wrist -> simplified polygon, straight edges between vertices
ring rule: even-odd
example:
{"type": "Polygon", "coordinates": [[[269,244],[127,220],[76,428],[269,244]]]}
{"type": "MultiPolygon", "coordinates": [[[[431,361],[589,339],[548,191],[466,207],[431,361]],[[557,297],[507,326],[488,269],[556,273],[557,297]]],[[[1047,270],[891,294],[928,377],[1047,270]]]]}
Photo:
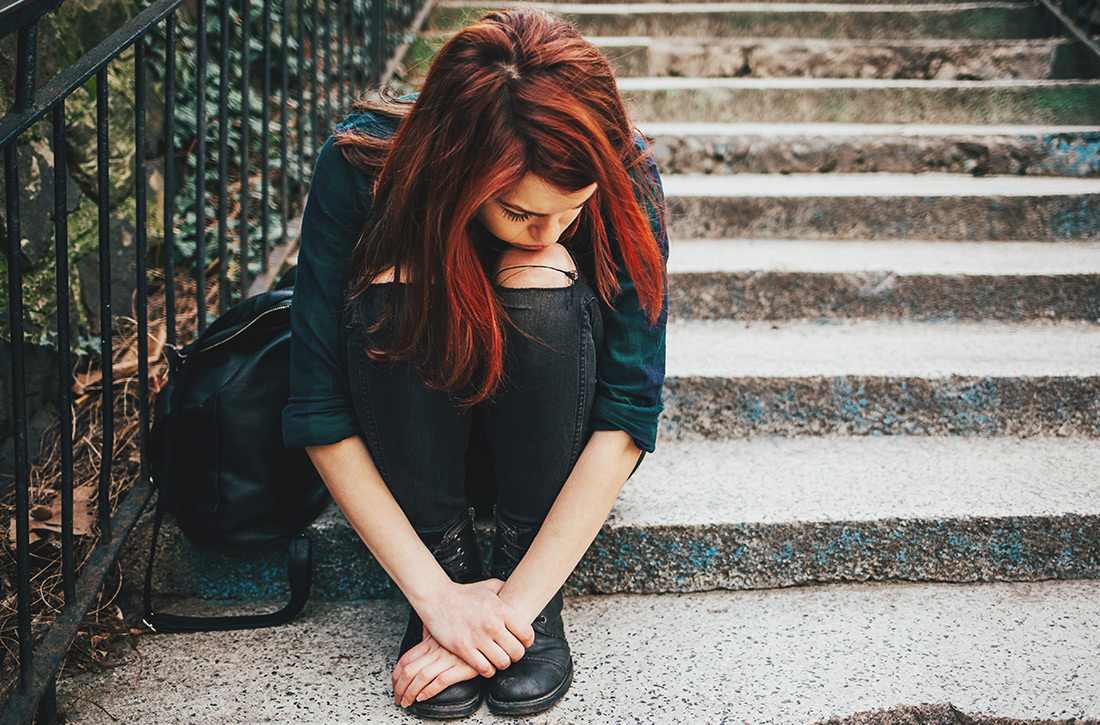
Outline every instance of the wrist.
{"type": "Polygon", "coordinates": [[[563,584],[569,573],[563,566],[555,566],[559,562],[549,561],[542,567],[525,566],[523,562],[515,569],[498,594],[501,599],[524,617],[526,621],[533,621],[563,584]]]}
{"type": "Polygon", "coordinates": [[[400,589],[413,608],[423,618],[425,613],[446,599],[451,588],[457,586],[432,559],[433,566],[426,572],[419,572],[413,577],[413,581],[400,589]]]}

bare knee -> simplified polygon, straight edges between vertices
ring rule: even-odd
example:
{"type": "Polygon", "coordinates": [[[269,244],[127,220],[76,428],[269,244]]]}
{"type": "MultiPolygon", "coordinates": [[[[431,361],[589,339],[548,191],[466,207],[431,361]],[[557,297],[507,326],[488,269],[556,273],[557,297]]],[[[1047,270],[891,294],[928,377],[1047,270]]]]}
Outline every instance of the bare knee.
{"type": "Polygon", "coordinates": [[[555,243],[533,252],[509,247],[497,261],[494,280],[499,286],[515,288],[556,288],[569,286],[575,278],[576,268],[572,258],[564,247],[555,243]]]}

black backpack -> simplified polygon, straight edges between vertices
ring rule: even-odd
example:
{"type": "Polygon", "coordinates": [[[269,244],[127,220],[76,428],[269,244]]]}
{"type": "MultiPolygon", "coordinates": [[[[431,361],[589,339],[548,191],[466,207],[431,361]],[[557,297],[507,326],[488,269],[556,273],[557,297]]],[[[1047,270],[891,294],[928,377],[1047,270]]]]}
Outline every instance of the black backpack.
{"type": "Polygon", "coordinates": [[[290,392],[290,306],[293,288],[282,288],[246,299],[217,318],[195,342],[169,354],[170,367],[167,385],[158,393],[151,439],[152,468],[158,499],[144,590],[145,621],[153,630],[165,632],[223,630],[269,626],[285,622],[300,612],[309,594],[311,574],[310,541],[302,532],[331,499],[304,450],[289,450],[282,443],[281,417],[290,392]],[[216,547],[246,547],[282,539],[289,540],[288,574],[291,600],[276,613],[229,617],[191,617],[152,612],[151,597],[153,559],[164,512],[172,510],[183,533],[200,545],[216,547]]]}

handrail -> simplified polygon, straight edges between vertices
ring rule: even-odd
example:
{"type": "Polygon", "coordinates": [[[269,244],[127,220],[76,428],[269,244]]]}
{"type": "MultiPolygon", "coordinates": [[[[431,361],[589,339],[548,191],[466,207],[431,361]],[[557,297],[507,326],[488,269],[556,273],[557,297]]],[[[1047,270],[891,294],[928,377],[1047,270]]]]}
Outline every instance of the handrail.
{"type": "Polygon", "coordinates": [[[5,37],[32,23],[36,22],[41,16],[54,10],[61,4],[62,0],[7,0],[0,3],[0,38],[5,37]]]}
{"type": "Polygon", "coordinates": [[[71,95],[125,50],[130,47],[152,27],[163,20],[180,6],[185,0],[157,0],[111,35],[44,84],[32,98],[30,107],[4,116],[0,123],[0,147],[6,146],[17,136],[24,132],[41,119],[61,100],[71,95]]]}

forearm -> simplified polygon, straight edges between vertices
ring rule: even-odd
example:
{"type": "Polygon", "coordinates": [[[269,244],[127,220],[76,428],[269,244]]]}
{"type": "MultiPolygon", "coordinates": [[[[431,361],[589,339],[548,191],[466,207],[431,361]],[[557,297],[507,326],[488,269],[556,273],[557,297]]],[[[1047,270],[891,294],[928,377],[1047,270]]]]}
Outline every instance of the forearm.
{"type": "Polygon", "coordinates": [[[529,550],[499,593],[501,598],[529,619],[533,620],[574,569],[602,526],[623,485],[636,464],[640,453],[627,433],[620,431],[595,431],[581,454],[529,550]]]}
{"type": "Polygon", "coordinates": [[[341,511],[379,563],[415,607],[436,596],[451,582],[421,541],[379,474],[362,439],[356,436],[331,445],[308,447],[307,452],[341,511]]]}

